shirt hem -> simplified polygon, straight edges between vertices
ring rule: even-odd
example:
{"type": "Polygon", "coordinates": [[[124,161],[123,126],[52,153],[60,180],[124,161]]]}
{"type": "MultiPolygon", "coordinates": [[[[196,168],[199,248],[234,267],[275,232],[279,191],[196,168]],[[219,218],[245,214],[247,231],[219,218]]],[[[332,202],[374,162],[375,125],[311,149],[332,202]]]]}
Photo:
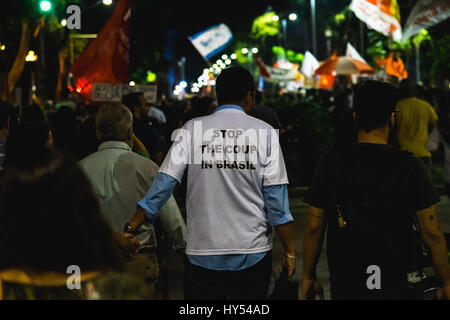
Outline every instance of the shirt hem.
{"type": "Polygon", "coordinates": [[[161,171],[161,169],[157,172],[162,173],[163,173],[170,176],[175,179],[176,179],[179,184],[181,184],[182,177],[180,177],[176,174],[173,172],[169,170],[162,169],[161,171]]]}
{"type": "Polygon", "coordinates": [[[264,247],[252,249],[220,249],[204,250],[186,249],[186,254],[189,255],[197,256],[226,255],[245,255],[250,254],[261,253],[266,252],[272,250],[272,244],[269,245],[264,247]]]}
{"type": "Polygon", "coordinates": [[[265,181],[263,184],[263,186],[268,186],[281,185],[285,185],[289,184],[289,182],[286,178],[286,180],[281,180],[265,181]]]}

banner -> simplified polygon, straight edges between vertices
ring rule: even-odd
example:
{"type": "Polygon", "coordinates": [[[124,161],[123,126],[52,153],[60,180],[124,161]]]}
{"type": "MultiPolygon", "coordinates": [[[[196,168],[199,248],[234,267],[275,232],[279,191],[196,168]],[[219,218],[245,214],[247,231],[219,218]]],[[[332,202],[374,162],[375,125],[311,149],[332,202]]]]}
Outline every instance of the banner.
{"type": "Polygon", "coordinates": [[[128,83],[129,48],[130,21],[131,11],[131,0],[119,0],[111,17],[95,39],[94,38],[70,68],[69,72],[73,74],[76,82],[76,91],[87,96],[92,89],[92,83],[128,83]]]}
{"type": "Polygon", "coordinates": [[[395,41],[399,41],[401,37],[400,11],[398,5],[397,0],[351,0],[350,8],[359,19],[367,24],[368,27],[382,33],[387,36],[391,36],[395,41]]]}
{"type": "Polygon", "coordinates": [[[402,37],[402,42],[406,41],[410,37],[418,33],[422,30],[445,20],[450,17],[450,0],[419,0],[413,8],[409,16],[404,29],[404,33],[402,37]]]}
{"type": "Polygon", "coordinates": [[[314,77],[314,71],[319,67],[319,63],[318,61],[312,53],[306,50],[300,71],[306,76],[310,78],[314,77]]]}
{"type": "Polygon", "coordinates": [[[139,85],[131,86],[128,84],[120,84],[98,83],[94,83],[92,87],[92,93],[91,98],[93,101],[112,102],[118,102],[122,101],[122,96],[129,93],[134,92],[143,92],[146,99],[148,103],[156,103],[157,97],[157,85],[139,85]]]}
{"type": "Polygon", "coordinates": [[[270,76],[266,78],[266,80],[275,82],[284,81],[296,81],[297,79],[297,75],[298,71],[293,69],[289,70],[280,68],[277,68],[266,66],[266,70],[268,71],[269,75],[270,76]]]}
{"type": "Polygon", "coordinates": [[[195,36],[188,37],[193,45],[199,52],[204,58],[209,59],[223,50],[229,45],[233,38],[232,32],[230,30],[225,24],[221,24],[209,28],[196,34],[195,36]]]}

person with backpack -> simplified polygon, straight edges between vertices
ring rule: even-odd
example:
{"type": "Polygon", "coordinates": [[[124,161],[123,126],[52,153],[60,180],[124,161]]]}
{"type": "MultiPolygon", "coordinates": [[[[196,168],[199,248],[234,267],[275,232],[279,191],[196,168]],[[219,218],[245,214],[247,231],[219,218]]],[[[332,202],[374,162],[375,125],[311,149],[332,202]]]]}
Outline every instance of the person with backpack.
{"type": "Polygon", "coordinates": [[[390,84],[369,80],[354,88],[354,115],[358,130],[358,141],[349,149],[332,151],[323,157],[317,167],[305,200],[310,205],[307,223],[303,237],[303,257],[302,290],[304,298],[324,298],[323,290],[316,276],[316,267],[327,228],[327,258],[330,275],[331,299],[421,299],[421,293],[411,287],[411,274],[421,267],[422,241],[430,247],[435,272],[442,282],[442,287],[437,290],[437,298],[450,299],[450,274],[446,243],[436,213],[435,205],[440,199],[432,185],[428,171],[423,162],[406,151],[401,151],[388,145],[389,133],[396,120],[397,90],[390,84]]]}

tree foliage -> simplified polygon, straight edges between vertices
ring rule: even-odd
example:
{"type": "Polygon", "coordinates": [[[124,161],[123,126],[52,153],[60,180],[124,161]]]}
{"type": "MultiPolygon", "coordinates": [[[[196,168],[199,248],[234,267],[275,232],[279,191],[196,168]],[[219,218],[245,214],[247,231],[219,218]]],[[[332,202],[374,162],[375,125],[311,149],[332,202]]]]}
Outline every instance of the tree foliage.
{"type": "Polygon", "coordinates": [[[280,32],[280,25],[279,20],[274,21],[273,17],[275,16],[275,12],[267,12],[260,16],[255,19],[252,26],[252,30],[251,35],[256,39],[263,39],[274,36],[278,36],[280,32]]]}

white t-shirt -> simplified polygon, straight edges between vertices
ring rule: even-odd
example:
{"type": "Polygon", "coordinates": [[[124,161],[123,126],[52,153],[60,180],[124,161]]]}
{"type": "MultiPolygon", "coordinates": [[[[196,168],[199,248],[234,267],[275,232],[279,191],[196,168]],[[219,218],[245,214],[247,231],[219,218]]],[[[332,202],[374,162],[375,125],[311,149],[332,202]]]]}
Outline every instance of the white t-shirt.
{"type": "Polygon", "coordinates": [[[211,115],[194,119],[186,123],[182,129],[172,135],[174,142],[166,158],[159,171],[169,175],[181,182],[184,171],[188,167],[187,196],[187,255],[197,255],[251,254],[271,251],[273,231],[268,222],[264,208],[263,186],[287,184],[288,180],[283,157],[279,143],[277,132],[268,124],[245,113],[239,106],[221,106],[211,115]]]}

